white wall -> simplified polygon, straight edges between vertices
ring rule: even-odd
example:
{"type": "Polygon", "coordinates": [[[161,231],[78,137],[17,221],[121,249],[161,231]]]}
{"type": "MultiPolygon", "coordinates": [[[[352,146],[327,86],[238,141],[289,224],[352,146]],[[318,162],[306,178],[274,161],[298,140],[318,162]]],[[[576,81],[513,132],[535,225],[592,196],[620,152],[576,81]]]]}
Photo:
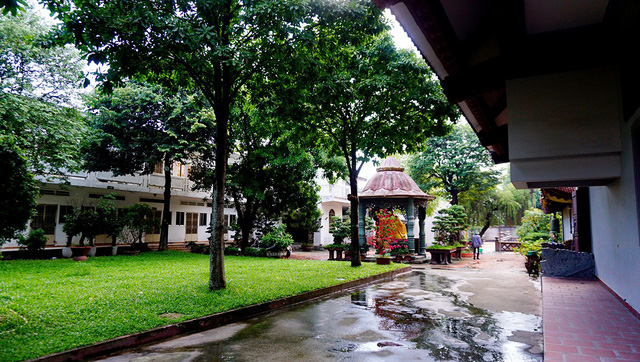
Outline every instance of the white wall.
{"type": "Polygon", "coordinates": [[[618,74],[615,68],[609,67],[531,77],[507,81],[507,96],[509,100],[509,122],[508,133],[511,180],[516,188],[555,186],[560,182],[574,186],[587,185],[604,185],[620,175],[620,132],[617,125],[622,118],[618,74]]]}
{"type": "Polygon", "coordinates": [[[639,180],[634,180],[631,138],[631,125],[640,121],[636,118],[629,122],[620,122],[622,138],[622,175],[620,179],[607,186],[589,188],[590,200],[593,244],[593,251],[595,258],[597,276],[637,311],[640,311],[640,248],[637,217],[635,183],[639,180]]]}

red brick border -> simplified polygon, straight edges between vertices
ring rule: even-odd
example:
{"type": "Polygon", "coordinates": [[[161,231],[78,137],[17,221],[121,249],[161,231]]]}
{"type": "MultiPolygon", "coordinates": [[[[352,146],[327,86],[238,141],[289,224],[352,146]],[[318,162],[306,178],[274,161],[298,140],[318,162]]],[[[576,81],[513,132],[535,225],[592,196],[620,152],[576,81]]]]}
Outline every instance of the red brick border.
{"type": "Polygon", "coordinates": [[[101,356],[138,346],[180,335],[209,329],[245,319],[283,307],[305,302],[325,296],[335,294],[383,280],[390,280],[401,274],[411,272],[411,266],[402,268],[325,288],[306,292],[301,294],[215,314],[149,330],[144,332],[123,336],[99,343],[41,357],[31,361],[44,361],[48,362],[84,360],[101,356]]]}

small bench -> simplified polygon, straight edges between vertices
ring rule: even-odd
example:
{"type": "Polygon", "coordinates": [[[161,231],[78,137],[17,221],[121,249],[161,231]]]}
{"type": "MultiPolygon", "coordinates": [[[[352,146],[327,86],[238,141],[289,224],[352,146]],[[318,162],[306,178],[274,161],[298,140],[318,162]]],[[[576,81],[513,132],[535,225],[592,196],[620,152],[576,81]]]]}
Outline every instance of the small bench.
{"type": "Polygon", "coordinates": [[[515,240],[507,240],[503,241],[497,240],[495,242],[495,250],[496,252],[507,251],[513,251],[513,249],[518,247],[520,246],[520,242],[515,240]]]}

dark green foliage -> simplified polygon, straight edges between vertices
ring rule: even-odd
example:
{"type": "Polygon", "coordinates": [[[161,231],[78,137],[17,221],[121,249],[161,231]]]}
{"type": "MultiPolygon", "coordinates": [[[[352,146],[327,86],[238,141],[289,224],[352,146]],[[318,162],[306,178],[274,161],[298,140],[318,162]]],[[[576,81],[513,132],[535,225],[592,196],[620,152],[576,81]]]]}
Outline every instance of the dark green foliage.
{"type": "Polygon", "coordinates": [[[18,244],[22,246],[26,247],[26,249],[30,251],[34,251],[41,250],[45,248],[47,242],[47,238],[43,229],[39,228],[40,229],[31,229],[26,237],[23,235],[18,235],[18,244]]]}
{"type": "Polygon", "coordinates": [[[141,76],[154,83],[161,83],[170,88],[190,87],[200,92],[215,114],[215,134],[216,146],[213,209],[214,218],[210,243],[212,247],[210,289],[225,288],[223,252],[223,224],[227,163],[230,147],[228,129],[233,122],[231,114],[243,88],[252,76],[270,74],[270,69],[280,65],[291,56],[293,42],[304,29],[303,24],[311,24],[312,20],[304,0],[223,1],[137,1],[123,0],[88,2],[83,0],[60,1],[56,0],[43,0],[49,9],[59,14],[63,30],[59,39],[64,42],[75,42],[88,56],[89,61],[109,64],[109,70],[98,77],[107,90],[128,77],[141,76]]]}
{"type": "MultiPolygon", "coordinates": [[[[295,127],[302,131],[300,137],[308,139],[309,143],[326,151],[328,156],[342,158],[347,172],[341,176],[349,181],[351,188],[351,249],[360,249],[357,226],[358,201],[358,176],[363,164],[375,157],[384,157],[390,154],[417,151],[428,136],[445,134],[449,129],[448,121],[457,118],[456,108],[448,103],[429,67],[411,51],[398,51],[393,43],[381,12],[372,2],[363,0],[345,1],[318,1],[314,9],[317,13],[314,23],[305,28],[305,40],[296,44],[296,53],[289,63],[297,74],[285,77],[268,77],[278,112],[295,127]]],[[[359,253],[355,253],[356,257],[351,260],[354,267],[360,264],[359,253]]]]}
{"type": "Polygon", "coordinates": [[[142,238],[144,234],[152,232],[155,228],[159,228],[159,220],[153,218],[153,209],[147,204],[141,203],[137,203],[127,208],[127,217],[129,221],[126,227],[136,235],[136,243],[142,243],[142,238]]]}
{"type": "Polygon", "coordinates": [[[286,232],[286,226],[283,224],[279,225],[262,237],[260,244],[261,247],[275,251],[283,251],[293,244],[293,239],[290,234],[286,232]]]}
{"type": "Polygon", "coordinates": [[[451,205],[458,205],[460,194],[470,190],[481,191],[492,188],[498,183],[497,172],[490,168],[493,164],[488,151],[480,145],[478,140],[469,127],[460,125],[454,128],[453,132],[446,136],[432,137],[427,140],[425,151],[412,157],[409,162],[409,168],[408,173],[425,192],[435,189],[443,189],[449,196],[451,205]]]}
{"type": "Polygon", "coordinates": [[[255,257],[266,257],[267,253],[266,249],[262,248],[248,247],[242,250],[244,256],[255,257]]]}
{"type": "MultiPolygon", "coordinates": [[[[203,254],[209,254],[210,250],[209,245],[202,245],[197,243],[193,241],[190,241],[187,245],[190,250],[192,253],[203,254]]],[[[227,254],[226,253],[226,248],[225,250],[225,255],[229,255],[227,254]]],[[[236,254],[231,254],[234,255],[236,254]]]]}
{"type": "Polygon", "coordinates": [[[237,247],[229,246],[231,247],[226,247],[224,250],[224,254],[226,255],[230,255],[235,256],[240,255],[240,252],[238,248],[237,247]]]}
{"type": "Polygon", "coordinates": [[[35,179],[28,169],[28,164],[26,158],[22,156],[12,137],[5,136],[0,133],[0,169],[4,171],[0,175],[0,244],[9,239],[15,238],[20,232],[24,230],[35,209],[37,204],[38,190],[35,179]]]}
{"type": "Polygon", "coordinates": [[[78,89],[82,64],[78,51],[71,47],[54,46],[46,43],[45,35],[51,30],[52,22],[45,19],[27,5],[24,10],[13,16],[0,16],[0,120],[0,135],[10,136],[13,143],[28,160],[29,171],[35,175],[62,175],[67,170],[78,170],[80,156],[79,145],[85,131],[85,121],[78,111],[68,107],[77,102],[78,89]]]}
{"type": "Polygon", "coordinates": [[[295,242],[302,244],[312,244],[312,234],[320,229],[322,213],[317,206],[320,200],[316,189],[311,189],[305,204],[298,208],[288,212],[283,217],[283,221],[286,226],[286,231],[290,234],[295,242]]]}
{"type": "Polygon", "coordinates": [[[112,246],[116,246],[118,237],[120,236],[125,226],[131,222],[130,217],[125,211],[119,213],[114,201],[115,197],[112,193],[101,197],[98,202],[96,209],[102,222],[101,231],[112,238],[112,246]]]}
{"type": "Polygon", "coordinates": [[[467,227],[467,217],[462,206],[458,205],[453,205],[446,209],[438,210],[439,214],[435,216],[433,223],[432,231],[435,233],[436,242],[443,246],[452,246],[457,244],[460,240],[460,232],[467,227]]]}
{"type": "Polygon", "coordinates": [[[345,238],[350,236],[351,230],[351,222],[344,222],[341,217],[335,216],[331,218],[330,223],[329,231],[334,238],[334,243],[338,244],[342,244],[345,238]]]}

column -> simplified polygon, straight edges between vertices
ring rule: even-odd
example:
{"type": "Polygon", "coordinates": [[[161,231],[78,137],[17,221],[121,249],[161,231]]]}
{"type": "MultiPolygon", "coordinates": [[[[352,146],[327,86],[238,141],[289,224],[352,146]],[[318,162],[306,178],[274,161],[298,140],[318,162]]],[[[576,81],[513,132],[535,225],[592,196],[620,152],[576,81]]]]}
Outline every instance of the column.
{"type": "Polygon", "coordinates": [[[407,204],[407,235],[409,247],[409,251],[412,253],[415,253],[414,227],[414,198],[410,197],[407,204]]]}
{"type": "Polygon", "coordinates": [[[423,205],[418,207],[419,229],[419,242],[420,246],[419,255],[421,255],[426,256],[426,252],[425,250],[426,246],[425,233],[425,225],[426,209],[423,205]]]}
{"type": "Polygon", "coordinates": [[[360,200],[358,204],[358,219],[359,237],[360,250],[364,250],[367,248],[366,243],[365,225],[366,209],[362,200],[360,200]]]}

